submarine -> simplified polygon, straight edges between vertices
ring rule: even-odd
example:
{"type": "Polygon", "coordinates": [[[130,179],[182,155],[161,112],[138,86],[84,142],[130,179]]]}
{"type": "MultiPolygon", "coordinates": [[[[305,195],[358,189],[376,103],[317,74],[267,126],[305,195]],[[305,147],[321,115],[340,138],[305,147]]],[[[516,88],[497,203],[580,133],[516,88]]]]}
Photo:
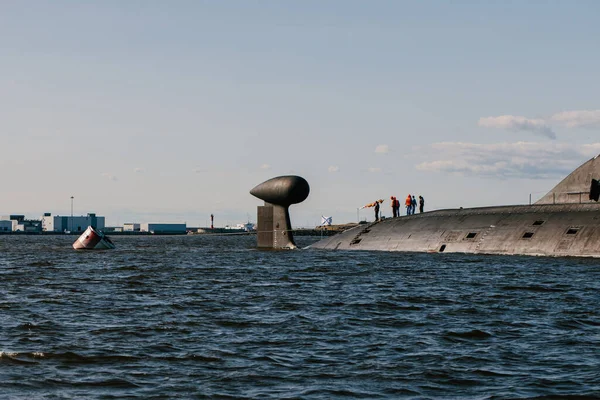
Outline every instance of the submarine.
{"type": "Polygon", "coordinates": [[[330,237],[321,240],[308,247],[315,249],[447,253],[463,253],[501,255],[600,257],[600,159],[599,154],[577,168],[534,204],[451,209],[444,209],[388,219],[360,225],[330,237]]]}

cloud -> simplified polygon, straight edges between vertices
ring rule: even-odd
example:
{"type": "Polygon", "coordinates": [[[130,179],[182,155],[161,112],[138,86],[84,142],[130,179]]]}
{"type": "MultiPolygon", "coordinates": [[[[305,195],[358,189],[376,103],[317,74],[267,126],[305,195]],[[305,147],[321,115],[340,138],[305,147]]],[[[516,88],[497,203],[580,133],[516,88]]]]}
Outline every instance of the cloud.
{"type": "Polygon", "coordinates": [[[382,172],[382,169],[378,167],[370,167],[369,169],[368,167],[368,172],[373,173],[378,173],[382,172]]]}
{"type": "Polygon", "coordinates": [[[105,172],[100,175],[106,178],[111,181],[117,181],[118,179],[117,177],[109,173],[105,172]]]}
{"type": "Polygon", "coordinates": [[[339,171],[339,167],[337,166],[329,166],[328,171],[328,172],[333,173],[335,173],[339,171]]]}
{"type": "Polygon", "coordinates": [[[490,117],[483,117],[479,119],[478,124],[480,126],[490,128],[500,128],[515,131],[528,131],[552,139],[556,139],[556,135],[544,119],[529,119],[521,116],[503,115],[504,116],[490,117]]]}
{"type": "Polygon", "coordinates": [[[260,167],[260,169],[266,170],[270,170],[271,168],[272,167],[268,164],[262,164],[260,167]]]}
{"type": "Polygon", "coordinates": [[[135,168],[134,171],[136,173],[144,173],[145,171],[145,169],[141,168],[135,168]]]}
{"type": "Polygon", "coordinates": [[[600,110],[582,110],[580,111],[571,111],[561,112],[553,115],[551,119],[556,122],[561,123],[565,125],[570,128],[577,128],[581,127],[588,128],[600,128],[600,110]]]}
{"type": "Polygon", "coordinates": [[[383,154],[387,154],[390,150],[388,145],[384,144],[385,145],[378,145],[375,149],[375,153],[383,154]]]}
{"type": "Polygon", "coordinates": [[[586,160],[600,153],[600,143],[580,145],[549,143],[526,142],[483,144],[452,142],[445,142],[432,144],[428,149],[423,150],[428,157],[436,159],[418,164],[416,168],[423,171],[440,172],[500,179],[513,178],[544,179],[565,176],[586,160]]]}

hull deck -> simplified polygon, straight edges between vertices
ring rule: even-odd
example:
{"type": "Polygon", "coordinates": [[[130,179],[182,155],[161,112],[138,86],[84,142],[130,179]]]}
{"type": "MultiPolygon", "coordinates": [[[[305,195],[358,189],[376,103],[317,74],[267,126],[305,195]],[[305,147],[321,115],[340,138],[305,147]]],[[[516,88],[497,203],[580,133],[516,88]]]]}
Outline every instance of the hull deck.
{"type": "Polygon", "coordinates": [[[587,203],[585,204],[550,204],[526,206],[510,206],[441,210],[389,219],[374,223],[361,225],[313,244],[311,248],[338,250],[367,250],[421,252],[452,252],[485,254],[600,257],[600,203],[587,203]]]}

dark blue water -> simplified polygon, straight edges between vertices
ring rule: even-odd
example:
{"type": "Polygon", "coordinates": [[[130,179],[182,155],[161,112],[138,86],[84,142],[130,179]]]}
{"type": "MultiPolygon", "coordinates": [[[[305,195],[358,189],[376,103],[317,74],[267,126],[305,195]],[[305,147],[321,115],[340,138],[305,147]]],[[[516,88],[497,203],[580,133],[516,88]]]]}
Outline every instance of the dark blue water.
{"type": "MultiPolygon", "coordinates": [[[[17,399],[150,398],[300,398],[312,399],[355,398],[511,398],[600,396],[600,260],[582,259],[362,252],[294,251],[255,251],[255,237],[114,237],[117,250],[100,252],[75,252],[70,247],[75,238],[67,236],[42,237],[0,236],[0,397],[17,399]]],[[[301,245],[309,245],[315,238],[297,238],[301,245]]]]}

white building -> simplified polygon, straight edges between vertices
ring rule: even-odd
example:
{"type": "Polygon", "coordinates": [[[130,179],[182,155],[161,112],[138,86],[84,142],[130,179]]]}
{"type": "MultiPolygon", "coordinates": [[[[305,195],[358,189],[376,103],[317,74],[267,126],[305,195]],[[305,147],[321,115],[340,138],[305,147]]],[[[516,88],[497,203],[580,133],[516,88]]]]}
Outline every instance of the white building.
{"type": "Polygon", "coordinates": [[[98,216],[94,213],[90,213],[86,216],[53,216],[46,212],[42,218],[42,230],[45,231],[62,232],[66,231],[73,232],[83,232],[89,225],[97,229],[102,230],[105,228],[105,217],[98,216]]]}
{"type": "Polygon", "coordinates": [[[124,223],[123,227],[123,231],[126,232],[139,232],[141,229],[141,227],[139,223],[124,223]]]}
{"type": "Polygon", "coordinates": [[[240,230],[248,232],[251,232],[255,230],[255,224],[251,223],[252,222],[249,222],[245,223],[240,223],[234,226],[225,225],[224,229],[231,230],[240,230]]]}
{"type": "Polygon", "coordinates": [[[187,230],[186,224],[175,224],[153,223],[145,223],[141,225],[141,232],[149,232],[155,234],[185,234],[187,230]]]}

